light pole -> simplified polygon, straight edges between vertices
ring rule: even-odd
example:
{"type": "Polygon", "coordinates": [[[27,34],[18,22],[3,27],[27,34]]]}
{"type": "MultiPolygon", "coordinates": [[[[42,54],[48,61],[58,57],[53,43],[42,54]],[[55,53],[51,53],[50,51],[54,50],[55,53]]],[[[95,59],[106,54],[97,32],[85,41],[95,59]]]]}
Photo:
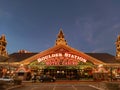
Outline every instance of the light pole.
{"type": "MultiPolygon", "coordinates": [[[[9,61],[10,57],[8,55],[7,58],[6,62],[8,63],[5,63],[9,65],[8,66],[7,73],[10,74],[11,73],[10,66],[10,62],[9,61]]],[[[6,66],[6,68],[7,68],[7,67],[6,66]]]]}
{"type": "Polygon", "coordinates": [[[113,78],[112,73],[112,67],[110,67],[110,76],[111,82],[113,78]]]}

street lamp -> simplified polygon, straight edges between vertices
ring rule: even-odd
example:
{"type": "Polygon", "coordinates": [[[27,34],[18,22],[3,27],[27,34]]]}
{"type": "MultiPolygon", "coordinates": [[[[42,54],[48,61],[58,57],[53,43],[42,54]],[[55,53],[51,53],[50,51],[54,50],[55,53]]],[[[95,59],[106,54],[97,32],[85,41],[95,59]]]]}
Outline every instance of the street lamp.
{"type": "Polygon", "coordinates": [[[112,75],[112,67],[110,67],[110,76],[111,82],[113,78],[112,75]]]}
{"type": "Polygon", "coordinates": [[[6,66],[7,72],[6,72],[9,76],[11,72],[11,71],[9,59],[11,58],[8,56],[7,57],[6,62],[7,66],[6,64],[7,68],[6,66]]]}

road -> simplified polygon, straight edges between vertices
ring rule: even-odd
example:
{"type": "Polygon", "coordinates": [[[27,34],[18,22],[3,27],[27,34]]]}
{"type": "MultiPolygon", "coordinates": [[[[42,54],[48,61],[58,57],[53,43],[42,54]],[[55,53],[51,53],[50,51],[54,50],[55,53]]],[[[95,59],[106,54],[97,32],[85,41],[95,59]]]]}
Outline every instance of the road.
{"type": "Polygon", "coordinates": [[[24,86],[18,88],[10,89],[13,90],[100,90],[92,87],[90,86],[92,85],[86,84],[73,84],[69,83],[71,84],[66,84],[52,83],[40,83],[38,84],[33,83],[29,84],[25,84],[24,86]]]}

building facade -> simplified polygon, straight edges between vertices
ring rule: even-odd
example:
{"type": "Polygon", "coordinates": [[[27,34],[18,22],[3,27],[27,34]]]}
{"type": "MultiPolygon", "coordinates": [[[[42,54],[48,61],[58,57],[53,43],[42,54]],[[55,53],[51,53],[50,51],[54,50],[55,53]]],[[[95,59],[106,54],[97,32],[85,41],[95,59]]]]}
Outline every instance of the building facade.
{"type": "Polygon", "coordinates": [[[56,77],[58,79],[85,79],[104,80],[108,80],[111,76],[113,79],[116,75],[120,75],[120,36],[118,36],[116,43],[116,56],[111,55],[107,53],[85,53],[74,48],[68,45],[63,32],[61,28],[57,36],[57,38],[53,47],[49,48],[48,49],[41,52],[37,53],[28,52],[24,50],[20,50],[18,53],[14,53],[7,56],[10,56],[5,59],[7,60],[3,62],[2,61],[0,65],[4,68],[7,68],[7,70],[3,72],[3,76],[4,75],[8,74],[13,75],[13,74],[19,76],[23,79],[26,80],[30,80],[32,75],[35,74],[38,76],[43,75],[48,75],[56,77]],[[4,67],[5,65],[9,67],[4,67]]]}

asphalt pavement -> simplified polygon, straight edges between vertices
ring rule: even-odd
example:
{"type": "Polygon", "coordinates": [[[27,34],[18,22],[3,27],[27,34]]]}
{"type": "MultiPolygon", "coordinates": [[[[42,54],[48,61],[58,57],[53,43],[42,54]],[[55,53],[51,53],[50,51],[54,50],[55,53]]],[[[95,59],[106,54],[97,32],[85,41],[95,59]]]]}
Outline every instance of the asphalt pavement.
{"type": "Polygon", "coordinates": [[[22,85],[19,85],[8,88],[7,90],[103,90],[100,88],[98,88],[96,84],[98,84],[98,82],[89,81],[85,81],[71,80],[59,80],[55,82],[46,82],[42,83],[37,81],[37,82],[34,83],[30,81],[24,81],[23,80],[22,85]]]}

